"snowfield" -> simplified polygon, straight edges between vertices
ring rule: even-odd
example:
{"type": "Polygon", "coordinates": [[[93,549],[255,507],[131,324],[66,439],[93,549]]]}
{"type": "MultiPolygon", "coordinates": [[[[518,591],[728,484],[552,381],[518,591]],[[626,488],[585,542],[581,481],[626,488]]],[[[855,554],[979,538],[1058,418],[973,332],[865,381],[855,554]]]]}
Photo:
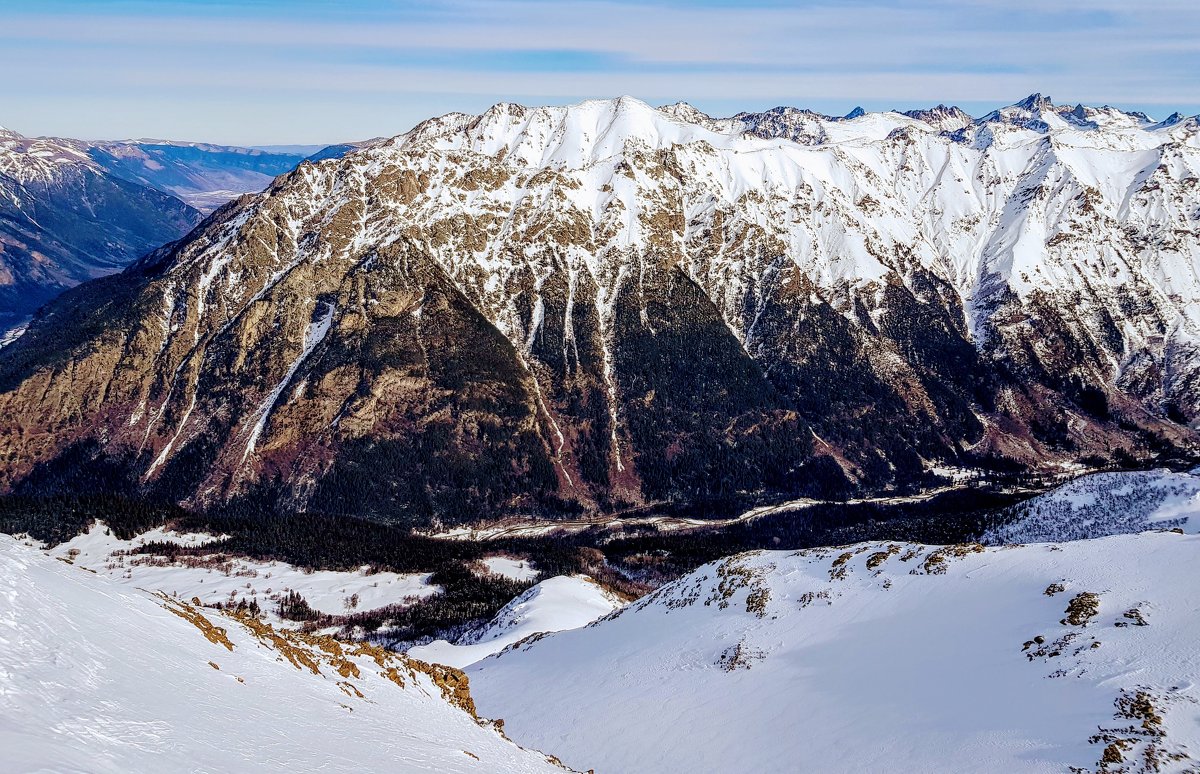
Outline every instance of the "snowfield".
{"type": "MultiPolygon", "coordinates": [[[[130,541],[118,540],[101,524],[52,550],[0,535],[0,747],[4,772],[350,770],[526,772],[560,770],[540,749],[573,768],[607,774],[630,772],[1196,772],[1200,766],[1200,472],[1155,471],[1087,475],[1017,506],[983,544],[937,546],[885,541],[803,551],[754,551],[713,562],[627,606],[585,576],[548,578],[513,600],[486,626],[452,643],[442,640],[401,653],[274,628],[264,621],[190,604],[192,595],[211,602],[297,590],[319,608],[360,592],[360,606],[383,604],[425,579],[384,573],[306,573],[290,566],[220,558],[221,567],[170,565],[165,557],[130,556],[129,549],[158,540],[204,546],[221,537],[153,530],[130,541]],[[504,719],[507,739],[475,714],[504,719]]],[[[527,579],[528,560],[493,555],[482,562],[489,573],[527,579]]]]}
{"type": "Polygon", "coordinates": [[[655,771],[849,772],[854,771],[1054,772],[1103,770],[1108,771],[1194,771],[1200,764],[1200,589],[1196,571],[1200,536],[1159,532],[1066,543],[996,548],[879,543],[795,552],[756,552],[712,563],[587,627],[526,642],[468,669],[481,712],[505,718],[507,734],[520,743],[554,751],[567,765],[594,767],[598,774],[655,771]]]}
{"type": "Polygon", "coordinates": [[[453,670],[430,667],[386,651],[286,632],[138,591],[57,560],[5,536],[0,538],[0,768],[7,772],[244,772],[255,771],[540,772],[563,771],[541,754],[518,747],[472,716],[453,670]]]}
{"type": "Polygon", "coordinates": [[[1200,468],[1187,473],[1162,470],[1104,473],[1080,477],[1043,495],[1037,496],[1010,509],[1011,520],[986,532],[982,539],[987,544],[1055,542],[1143,531],[1149,529],[1180,529],[1193,534],[1200,532],[1200,468]]]}
{"type": "Polygon", "coordinates": [[[493,556],[482,560],[489,573],[520,581],[527,581],[535,579],[539,573],[531,566],[527,560],[520,560],[502,556],[493,556]]]}
{"type": "Polygon", "coordinates": [[[531,636],[579,628],[622,607],[625,603],[586,576],[572,577],[558,576],[546,580],[529,589],[500,610],[484,630],[462,637],[456,645],[442,640],[409,649],[408,654],[419,659],[461,668],[479,661],[531,636]]]}
{"type": "Polygon", "coordinates": [[[165,542],[194,546],[217,541],[219,537],[171,532],[158,528],[127,541],[114,537],[102,522],[96,522],[87,532],[50,549],[50,553],[122,583],[188,600],[197,597],[206,605],[257,600],[264,613],[271,614],[273,623],[289,625],[273,616],[278,601],[290,590],[300,594],[313,610],[336,615],[377,608],[439,593],[441,587],[429,583],[429,574],[399,574],[391,572],[369,572],[367,567],[357,572],[309,571],[278,561],[263,562],[214,554],[209,557],[183,557],[177,561],[162,556],[128,553],[133,549],[148,543],[165,542]]]}

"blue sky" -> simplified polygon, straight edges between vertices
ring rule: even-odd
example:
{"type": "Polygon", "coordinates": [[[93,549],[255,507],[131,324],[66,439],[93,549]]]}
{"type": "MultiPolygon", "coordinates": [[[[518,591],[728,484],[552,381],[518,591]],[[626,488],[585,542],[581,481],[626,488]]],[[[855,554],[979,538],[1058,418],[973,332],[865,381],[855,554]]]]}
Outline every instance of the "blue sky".
{"type": "Polygon", "coordinates": [[[1156,115],[1200,113],[1200,0],[850,0],[815,2],[684,0],[554,2],[550,0],[453,0],[442,2],[295,0],[186,1],[182,0],[0,0],[0,124],[28,134],[51,134],[89,138],[156,137],[245,144],[330,142],[401,133],[422,118],[452,110],[478,112],[497,101],[561,105],[585,98],[631,94],[655,104],[683,99],[716,116],[787,103],[841,115],[857,104],[870,109],[909,109],[947,101],[978,115],[1038,90],[1064,103],[1111,104],[1156,115]]]}

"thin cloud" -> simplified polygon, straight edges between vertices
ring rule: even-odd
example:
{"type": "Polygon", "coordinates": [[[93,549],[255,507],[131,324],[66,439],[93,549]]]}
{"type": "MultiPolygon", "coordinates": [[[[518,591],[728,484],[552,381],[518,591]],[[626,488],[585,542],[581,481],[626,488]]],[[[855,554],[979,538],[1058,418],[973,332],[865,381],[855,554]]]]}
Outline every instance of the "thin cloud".
{"type": "Polygon", "coordinates": [[[486,99],[560,102],[580,97],[631,93],[649,99],[688,99],[699,103],[802,104],[822,109],[829,104],[875,103],[899,107],[940,102],[1008,102],[1036,89],[1070,101],[1102,102],[1195,113],[1200,105],[1200,4],[1166,0],[1131,5],[1108,0],[998,0],[744,4],[722,3],[542,2],[535,0],[415,4],[362,3],[351,5],[256,3],[245,6],[186,3],[122,4],[112,13],[93,3],[53,2],[0,11],[0,67],[14,76],[0,84],[6,123],[19,124],[27,112],[40,131],[83,134],[125,126],[127,134],[188,128],[191,137],[228,122],[215,114],[236,109],[250,131],[274,134],[242,140],[264,142],[393,133],[455,101],[467,109],[486,99]],[[86,93],[89,103],[106,97],[127,107],[121,118],[80,115],[72,103],[86,93]],[[189,90],[193,107],[189,116],[164,116],[159,108],[171,89],[189,90]],[[306,138],[295,137],[296,126],[279,118],[294,112],[297,100],[313,110],[306,138]],[[386,115],[391,126],[351,126],[356,117],[375,123],[386,115]],[[367,102],[388,99],[388,110],[367,102]]]}

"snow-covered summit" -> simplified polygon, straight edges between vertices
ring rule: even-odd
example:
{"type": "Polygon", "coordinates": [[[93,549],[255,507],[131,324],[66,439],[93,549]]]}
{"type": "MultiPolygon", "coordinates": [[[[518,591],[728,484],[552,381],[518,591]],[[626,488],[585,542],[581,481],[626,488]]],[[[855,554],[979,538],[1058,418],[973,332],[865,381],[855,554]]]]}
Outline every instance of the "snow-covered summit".
{"type": "Polygon", "coordinates": [[[1185,121],[1180,113],[1158,123],[1141,113],[1124,111],[1108,106],[1058,106],[1047,96],[1035,93],[1013,104],[993,111],[977,120],[958,107],[940,104],[928,109],[874,112],[857,107],[843,116],[829,116],[801,108],[782,106],[761,112],[743,112],[731,117],[713,117],[683,101],[654,108],[633,96],[589,100],[566,106],[532,107],[506,102],[498,103],[477,116],[456,112],[427,120],[388,143],[394,147],[412,148],[425,141],[440,140],[445,147],[470,148],[489,154],[497,152],[499,136],[509,138],[509,145],[526,149],[520,158],[533,165],[590,163],[619,152],[618,142],[635,138],[657,148],[701,138],[722,147],[734,140],[752,138],[785,139],[807,146],[881,140],[897,128],[917,125],[953,136],[960,142],[971,142],[976,132],[997,124],[1039,135],[1068,131],[1114,131],[1134,129],[1152,133],[1185,121]],[[725,140],[670,128],[670,123],[700,128],[725,140]],[[555,153],[554,149],[579,151],[573,154],[555,153]],[[512,142],[514,134],[524,141],[512,142]],[[463,132],[468,138],[453,138],[463,132]]]}
{"type": "MultiPolygon", "coordinates": [[[[375,165],[389,162],[380,154],[386,149],[454,155],[449,163],[473,165],[462,153],[490,158],[506,167],[576,173],[563,197],[596,220],[618,203],[628,214],[647,211],[647,182],[634,178],[638,192],[621,190],[613,176],[633,153],[674,153],[678,157],[682,199],[694,214],[677,237],[685,248],[708,228],[708,215],[729,205],[763,208],[753,216],[783,253],[823,287],[876,281],[894,267],[886,256],[901,251],[954,286],[967,310],[985,308],[1004,284],[1023,296],[1039,287],[1094,294],[1095,281],[1079,276],[1096,272],[1154,286],[1158,298],[1187,300],[1178,309],[1182,320],[1166,323],[1172,335],[1196,336],[1200,321],[1193,312],[1200,297],[1194,245],[1175,240],[1194,226],[1192,181],[1200,171],[1194,139],[1185,122],[1155,124],[1112,108],[1059,107],[1039,93],[975,121],[960,109],[943,106],[908,113],[855,111],[840,119],[790,107],[715,120],[684,102],[656,109],[632,97],[588,101],[565,107],[526,107],[502,102],[476,117],[456,113],[430,120],[389,142],[360,151],[375,165]],[[1146,268],[1123,248],[1127,239],[1100,236],[1114,222],[1161,234],[1165,241],[1131,245],[1154,265],[1146,268]],[[806,191],[815,199],[800,212],[779,197],[807,200],[806,191]],[[877,208],[866,212],[860,202],[878,202],[877,208]]],[[[700,282],[724,280],[710,289],[731,316],[745,308],[746,275],[716,267],[693,266],[700,282]]],[[[615,232],[624,244],[643,243],[635,220],[627,215],[615,232]]],[[[509,211],[530,190],[506,185],[497,192],[509,211]]],[[[482,191],[471,197],[473,209],[492,197],[482,191]]],[[[739,334],[749,321],[729,320],[739,334]]]]}

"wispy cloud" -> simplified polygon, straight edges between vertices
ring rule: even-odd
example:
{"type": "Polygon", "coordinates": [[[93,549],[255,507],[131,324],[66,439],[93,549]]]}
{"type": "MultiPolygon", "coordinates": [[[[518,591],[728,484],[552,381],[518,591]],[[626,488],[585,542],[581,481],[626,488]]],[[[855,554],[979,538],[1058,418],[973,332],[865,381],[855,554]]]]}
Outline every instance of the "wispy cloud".
{"type": "Polygon", "coordinates": [[[502,98],[546,103],[628,93],[652,100],[686,99],[715,112],[788,103],[835,111],[860,103],[870,108],[909,107],[943,101],[981,109],[1037,90],[1071,101],[1105,102],[1157,112],[1200,112],[1200,4],[1190,0],[1149,0],[1136,4],[1111,0],[950,0],[806,2],[658,2],[503,0],[412,3],[255,0],[241,3],[47,0],[0,4],[0,98],[4,107],[0,122],[33,131],[95,136],[153,134],[245,142],[318,141],[398,132],[432,113],[454,107],[474,111],[502,98]]]}

